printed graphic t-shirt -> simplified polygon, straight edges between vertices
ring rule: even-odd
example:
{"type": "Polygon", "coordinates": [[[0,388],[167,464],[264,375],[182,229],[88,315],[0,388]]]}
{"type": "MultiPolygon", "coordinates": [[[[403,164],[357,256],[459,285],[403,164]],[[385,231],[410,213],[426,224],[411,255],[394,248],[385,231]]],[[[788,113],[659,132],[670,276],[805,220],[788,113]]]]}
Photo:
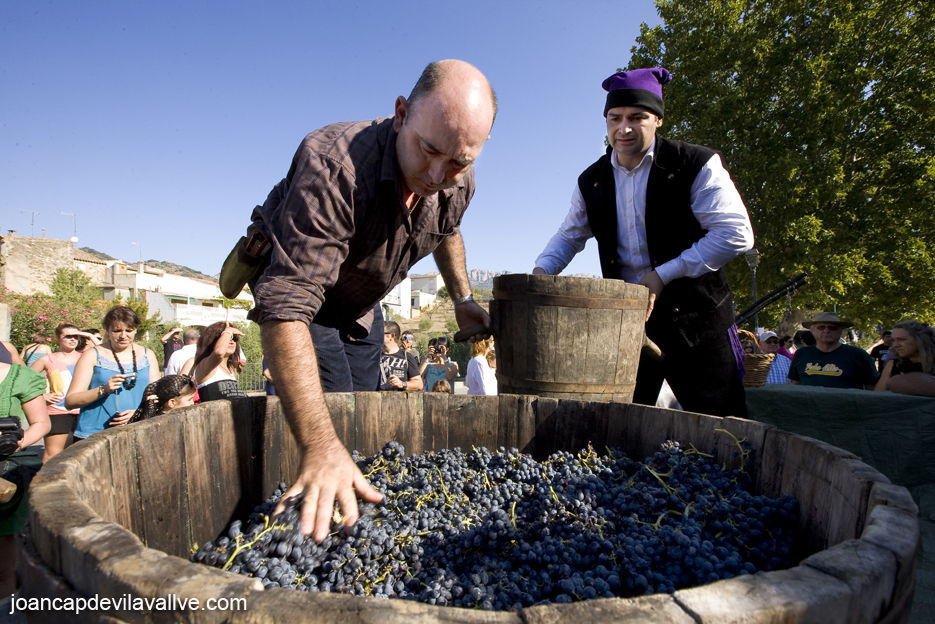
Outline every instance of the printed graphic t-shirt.
{"type": "Polygon", "coordinates": [[[829,353],[823,352],[815,346],[809,346],[798,349],[794,355],[788,375],[789,379],[798,381],[799,385],[836,388],[861,388],[875,384],[877,379],[876,368],[871,357],[862,349],[847,345],[843,345],[829,353]]]}
{"type": "Polygon", "coordinates": [[[388,382],[390,375],[395,375],[402,381],[406,382],[419,375],[419,366],[415,361],[413,355],[408,353],[401,347],[395,354],[381,354],[381,390],[397,390],[388,382]]]}

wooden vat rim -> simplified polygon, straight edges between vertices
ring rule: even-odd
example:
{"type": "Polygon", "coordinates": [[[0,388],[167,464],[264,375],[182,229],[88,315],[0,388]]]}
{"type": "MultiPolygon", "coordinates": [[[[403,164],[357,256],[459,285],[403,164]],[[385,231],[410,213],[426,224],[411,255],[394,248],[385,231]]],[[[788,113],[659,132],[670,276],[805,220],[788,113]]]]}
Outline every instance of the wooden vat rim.
{"type": "MultiPolygon", "coordinates": [[[[82,480],[95,477],[81,471],[84,460],[108,445],[108,438],[127,435],[132,429],[127,428],[95,437],[53,459],[34,480],[30,505],[32,542],[43,564],[73,587],[92,588],[113,578],[123,588],[133,581],[120,576],[119,572],[135,562],[163,565],[166,569],[183,571],[182,576],[227,595],[244,595],[248,601],[248,612],[252,606],[275,609],[268,614],[272,618],[295,601],[310,607],[327,602],[332,596],[287,591],[269,592],[255,588],[256,582],[218,571],[142,545],[136,535],[121,525],[105,520],[79,496],[78,487],[82,480]],[[89,525],[110,531],[140,545],[109,554],[94,535],[87,535],[89,525]],[[99,578],[80,578],[80,572],[92,577],[97,573],[99,578]],[[61,503],[54,507],[48,502],[54,499],[61,503]]],[[[872,487],[866,521],[857,540],[893,552],[900,566],[911,566],[919,543],[918,519],[913,512],[912,500],[905,488],[889,484],[886,478],[848,452],[816,440],[764,426],[767,434],[777,435],[797,444],[823,451],[847,470],[864,472],[872,487]],[[893,546],[879,542],[886,523],[895,521],[914,530],[914,535],[893,546]],[[871,542],[866,539],[872,521],[876,523],[871,542]]],[[[699,609],[737,591],[749,591],[752,581],[744,576],[680,591],[672,596],[602,599],[577,604],[578,613],[596,622],[618,620],[622,609],[642,609],[641,605],[665,603],[694,618],[698,617],[699,609]],[[699,603],[697,596],[708,597],[699,603]]],[[[862,590],[847,585],[844,581],[807,564],[806,560],[791,569],[754,575],[758,583],[776,579],[778,591],[774,591],[777,608],[789,608],[798,596],[783,593],[790,582],[811,587],[822,581],[826,590],[818,596],[830,604],[842,604],[859,598],[862,590]]],[[[435,620],[478,622],[473,610],[420,604],[414,608],[421,616],[435,620]]],[[[195,591],[197,583],[190,588],[166,578],[163,584],[131,587],[137,596],[159,598],[170,586],[179,594],[195,591]]],[[[185,412],[171,414],[138,424],[134,428],[153,427],[168,419],[185,419],[185,412]]],[[[497,612],[484,615],[485,621],[518,622],[515,614],[497,612]]],[[[886,607],[895,609],[906,601],[905,591],[902,596],[893,595],[886,607]]],[[[750,423],[744,419],[706,417],[722,423],[750,423]]],[[[820,552],[844,552],[846,541],[820,552]]],[[[145,621],[145,614],[127,613],[128,621],[145,621]]],[[[565,612],[565,604],[529,609],[552,608],[565,612]]],[[[889,585],[891,594],[898,588],[895,577],[889,585]]],[[[393,605],[415,604],[408,601],[393,601],[393,605]]],[[[193,613],[189,613],[191,621],[201,621],[193,613]]],[[[908,589],[910,605],[912,586],[908,589]]],[[[233,622],[241,621],[235,614],[233,622]]],[[[224,410],[232,409],[228,402],[224,410]]]]}

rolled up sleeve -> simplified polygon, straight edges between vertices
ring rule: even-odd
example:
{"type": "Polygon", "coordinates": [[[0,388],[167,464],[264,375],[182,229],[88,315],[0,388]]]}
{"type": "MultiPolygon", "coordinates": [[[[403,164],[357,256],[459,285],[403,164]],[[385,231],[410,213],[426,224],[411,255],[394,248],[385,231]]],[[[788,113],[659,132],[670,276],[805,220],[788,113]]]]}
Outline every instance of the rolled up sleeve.
{"type": "Polygon", "coordinates": [[[295,157],[288,191],[279,206],[264,216],[272,245],[270,263],[255,287],[256,309],[255,319],[259,324],[269,320],[281,320],[311,322],[324,302],[326,292],[337,280],[341,265],[347,256],[349,242],[354,233],[353,204],[354,186],[338,163],[312,152],[304,142],[295,157]]]}

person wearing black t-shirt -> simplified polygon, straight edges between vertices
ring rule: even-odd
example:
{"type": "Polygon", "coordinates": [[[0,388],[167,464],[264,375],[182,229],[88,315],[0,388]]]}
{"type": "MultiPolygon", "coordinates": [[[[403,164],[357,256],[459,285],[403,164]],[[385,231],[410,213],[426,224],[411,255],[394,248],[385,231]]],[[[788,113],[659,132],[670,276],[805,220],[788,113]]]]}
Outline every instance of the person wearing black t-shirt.
{"type": "Polygon", "coordinates": [[[380,363],[381,377],[380,390],[417,391],[422,390],[423,382],[419,372],[419,365],[414,356],[408,352],[397,343],[397,338],[400,334],[399,325],[393,321],[384,321],[384,345],[380,363]]]}
{"type": "Polygon", "coordinates": [[[892,344],[892,331],[884,331],[882,335],[882,343],[875,346],[870,350],[870,355],[876,362],[878,372],[882,373],[886,362],[893,358],[890,353],[890,348],[892,344]]]}
{"type": "Polygon", "coordinates": [[[164,346],[164,353],[163,368],[167,364],[170,358],[175,351],[182,348],[184,343],[180,338],[181,328],[173,328],[160,339],[164,346]]]}

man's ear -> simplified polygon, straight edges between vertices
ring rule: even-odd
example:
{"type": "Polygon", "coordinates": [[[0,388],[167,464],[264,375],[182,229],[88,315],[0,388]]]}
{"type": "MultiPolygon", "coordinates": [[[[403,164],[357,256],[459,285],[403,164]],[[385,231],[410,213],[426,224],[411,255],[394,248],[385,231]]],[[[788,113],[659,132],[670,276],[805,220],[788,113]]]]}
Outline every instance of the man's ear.
{"type": "Polygon", "coordinates": [[[395,103],[394,114],[395,114],[393,127],[395,132],[399,133],[403,125],[408,113],[409,104],[405,97],[399,95],[395,103]]]}
{"type": "Polygon", "coordinates": [[[658,128],[662,126],[663,122],[663,118],[657,116],[656,119],[656,128],[658,128]]]}

